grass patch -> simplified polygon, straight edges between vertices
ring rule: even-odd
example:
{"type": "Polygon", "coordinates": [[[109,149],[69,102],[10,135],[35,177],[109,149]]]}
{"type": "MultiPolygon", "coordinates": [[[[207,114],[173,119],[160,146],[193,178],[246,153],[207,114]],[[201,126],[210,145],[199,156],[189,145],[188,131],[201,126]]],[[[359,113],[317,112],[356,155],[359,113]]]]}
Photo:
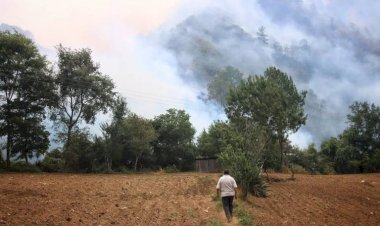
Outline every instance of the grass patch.
{"type": "Polygon", "coordinates": [[[248,211],[246,210],[242,204],[237,204],[235,208],[234,209],[234,213],[239,219],[239,223],[243,226],[252,226],[253,224],[252,218],[248,211]]]}
{"type": "Polygon", "coordinates": [[[210,222],[212,226],[222,226],[224,225],[219,222],[218,221],[218,220],[214,218],[210,220],[212,221],[210,222]]]}

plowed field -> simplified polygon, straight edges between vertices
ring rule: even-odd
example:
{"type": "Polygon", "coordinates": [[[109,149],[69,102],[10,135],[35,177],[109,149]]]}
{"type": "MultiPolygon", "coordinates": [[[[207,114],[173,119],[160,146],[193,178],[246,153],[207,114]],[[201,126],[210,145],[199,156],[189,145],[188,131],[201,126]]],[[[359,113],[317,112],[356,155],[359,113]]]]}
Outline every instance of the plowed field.
{"type": "MultiPolygon", "coordinates": [[[[217,203],[212,201],[211,194],[215,193],[216,181],[219,175],[215,174],[180,173],[176,174],[154,173],[150,174],[120,175],[60,174],[0,174],[0,225],[165,225],[211,225],[211,221],[216,221],[228,226],[222,212],[217,210],[217,203]]],[[[248,202],[244,203],[245,207],[254,217],[254,224],[259,225],[380,225],[380,174],[325,176],[296,175],[296,180],[287,180],[288,175],[272,174],[269,186],[269,196],[265,198],[258,198],[250,197],[248,202]]],[[[229,225],[237,225],[237,219],[229,225]]]]}

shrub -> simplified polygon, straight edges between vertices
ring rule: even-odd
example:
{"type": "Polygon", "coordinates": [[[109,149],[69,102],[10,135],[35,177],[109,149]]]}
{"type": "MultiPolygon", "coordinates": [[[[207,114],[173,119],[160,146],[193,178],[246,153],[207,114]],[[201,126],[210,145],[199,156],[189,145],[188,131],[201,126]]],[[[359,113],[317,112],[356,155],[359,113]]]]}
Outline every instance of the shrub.
{"type": "Polygon", "coordinates": [[[64,164],[63,160],[59,158],[50,157],[49,155],[46,155],[44,159],[41,164],[43,172],[60,172],[63,170],[64,164]]]}
{"type": "Polygon", "coordinates": [[[168,166],[164,168],[164,171],[167,173],[174,173],[179,171],[176,166],[176,165],[173,164],[173,165],[168,166]]]}
{"type": "Polygon", "coordinates": [[[35,165],[28,164],[24,162],[15,162],[13,163],[12,163],[9,169],[9,171],[14,172],[25,172],[34,173],[41,172],[41,169],[39,168],[35,165]]]}
{"type": "Polygon", "coordinates": [[[257,161],[256,157],[254,153],[241,151],[242,150],[235,150],[231,147],[226,148],[219,156],[220,161],[222,161],[223,166],[229,168],[240,186],[242,191],[242,199],[246,199],[249,192],[259,197],[265,197],[266,195],[267,186],[264,180],[261,176],[261,171],[256,163],[257,161]]]}
{"type": "Polygon", "coordinates": [[[305,168],[300,165],[296,164],[294,164],[291,166],[294,173],[303,174],[307,174],[307,172],[305,168]]]}

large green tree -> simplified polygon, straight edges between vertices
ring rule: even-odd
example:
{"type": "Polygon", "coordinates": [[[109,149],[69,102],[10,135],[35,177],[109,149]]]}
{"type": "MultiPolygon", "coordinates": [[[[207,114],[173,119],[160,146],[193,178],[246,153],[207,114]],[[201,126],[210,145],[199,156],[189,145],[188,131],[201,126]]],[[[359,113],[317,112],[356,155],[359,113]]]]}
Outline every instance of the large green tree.
{"type": "Polygon", "coordinates": [[[70,149],[65,150],[62,155],[65,165],[66,170],[77,172],[93,172],[93,163],[95,160],[95,154],[93,147],[93,143],[91,140],[89,132],[85,130],[74,130],[70,146],[70,149]]]}
{"type": "Polygon", "coordinates": [[[341,144],[336,157],[336,166],[338,171],[345,172],[374,172],[380,170],[379,158],[380,156],[380,108],[374,104],[370,104],[367,102],[354,102],[350,107],[351,113],[347,115],[349,125],[345,130],[340,137],[341,144]]]}
{"type": "Polygon", "coordinates": [[[68,148],[71,141],[72,133],[81,121],[85,121],[87,123],[94,123],[96,114],[100,112],[106,113],[111,105],[114,97],[114,85],[110,78],[99,71],[99,65],[93,62],[91,55],[91,50],[87,49],[72,50],[61,45],[57,48],[58,52],[58,70],[56,76],[56,82],[58,87],[59,105],[52,114],[52,118],[63,125],[63,130],[64,138],[66,142],[65,146],[68,148]]]}
{"type": "Polygon", "coordinates": [[[43,152],[46,146],[46,142],[47,133],[41,123],[45,116],[45,107],[52,106],[57,102],[54,93],[54,85],[53,78],[48,67],[48,63],[45,57],[41,55],[32,40],[19,33],[18,32],[0,32],[0,104],[0,136],[6,136],[6,158],[7,166],[9,167],[11,153],[16,154],[20,153],[24,156],[27,156],[34,151],[43,152]],[[34,131],[34,133],[29,133],[25,131],[34,131]],[[14,148],[17,143],[17,150],[14,148]]]}
{"type": "Polygon", "coordinates": [[[371,157],[377,149],[380,149],[380,107],[373,104],[369,104],[368,102],[355,102],[350,106],[351,112],[347,117],[349,123],[349,127],[345,132],[347,135],[349,144],[359,149],[364,155],[368,155],[368,157],[371,157]]]}
{"type": "Polygon", "coordinates": [[[154,118],[153,124],[158,136],[157,140],[154,143],[154,153],[157,159],[157,164],[162,167],[166,167],[170,165],[175,165],[182,170],[189,170],[194,159],[194,146],[193,142],[195,130],[190,121],[190,116],[184,110],[170,109],[166,113],[158,116],[154,118]]]}
{"type": "Polygon", "coordinates": [[[156,138],[156,133],[150,120],[140,117],[135,114],[130,114],[124,121],[127,134],[127,141],[128,147],[134,155],[135,159],[134,164],[134,168],[136,172],[137,170],[139,161],[140,161],[144,154],[150,155],[153,154],[153,150],[152,143],[156,138]]]}
{"type": "Polygon", "coordinates": [[[265,71],[263,76],[251,76],[246,80],[242,81],[240,85],[235,89],[231,91],[227,102],[226,111],[228,117],[234,119],[243,119],[249,124],[252,120],[258,126],[270,131],[278,141],[280,147],[281,157],[281,163],[284,164],[284,152],[287,139],[290,133],[295,132],[306,122],[306,116],[303,108],[305,103],[306,91],[298,92],[292,78],[280,70],[274,67],[270,67],[265,71]]]}
{"type": "Polygon", "coordinates": [[[203,157],[215,157],[222,152],[223,148],[224,148],[228,145],[230,133],[231,128],[230,127],[228,123],[221,121],[215,121],[214,123],[210,125],[207,131],[204,130],[198,138],[197,143],[197,155],[203,157]]]}
{"type": "Polygon", "coordinates": [[[126,116],[128,112],[127,104],[126,99],[120,96],[117,96],[114,101],[111,108],[113,113],[112,121],[109,123],[105,123],[101,125],[102,130],[103,134],[104,144],[103,150],[106,167],[108,172],[112,171],[113,163],[121,160],[127,148],[126,146],[127,138],[127,129],[124,122],[126,116]]]}
{"type": "Polygon", "coordinates": [[[34,157],[38,157],[46,152],[50,144],[49,139],[50,132],[46,131],[45,126],[41,124],[40,118],[27,118],[18,123],[17,133],[16,131],[15,135],[14,150],[16,150],[12,154],[17,156],[18,159],[24,159],[28,165],[28,159],[34,157]]]}

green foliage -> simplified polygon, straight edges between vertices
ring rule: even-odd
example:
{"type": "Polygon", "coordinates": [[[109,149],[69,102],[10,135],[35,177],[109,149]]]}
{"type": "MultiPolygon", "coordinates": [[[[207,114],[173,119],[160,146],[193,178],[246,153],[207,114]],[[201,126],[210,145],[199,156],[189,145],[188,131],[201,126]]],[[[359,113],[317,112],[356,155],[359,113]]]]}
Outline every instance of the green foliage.
{"type": "Polygon", "coordinates": [[[297,164],[291,164],[291,166],[289,166],[293,169],[290,169],[294,172],[293,173],[303,174],[307,173],[306,169],[302,166],[297,164]]]}
{"type": "Polygon", "coordinates": [[[239,219],[239,223],[244,226],[251,226],[253,225],[252,218],[249,213],[244,207],[244,206],[240,204],[239,206],[238,204],[234,210],[235,214],[239,219]]]}
{"type": "Polygon", "coordinates": [[[127,144],[129,148],[133,153],[135,157],[134,169],[137,171],[138,164],[140,159],[142,158],[144,154],[151,155],[153,151],[151,146],[152,142],[156,139],[156,132],[154,129],[151,121],[133,114],[131,114],[125,119],[123,123],[125,123],[125,128],[127,132],[127,144]]]}
{"type": "Polygon", "coordinates": [[[337,173],[361,173],[380,172],[380,160],[379,156],[380,144],[380,107],[364,102],[355,102],[350,106],[351,112],[347,117],[349,125],[338,138],[331,138],[325,141],[321,145],[321,153],[327,166],[327,171],[332,171],[332,167],[337,173]]]}
{"type": "Polygon", "coordinates": [[[281,162],[284,163],[284,146],[290,133],[295,132],[299,129],[301,125],[305,124],[306,118],[303,107],[305,103],[306,91],[298,92],[292,78],[285,73],[274,67],[270,67],[264,72],[264,76],[251,76],[240,84],[236,89],[230,91],[226,107],[226,114],[230,120],[241,119],[243,118],[247,121],[253,121],[259,126],[268,130],[276,138],[279,143],[281,155],[281,162]]]}
{"type": "Polygon", "coordinates": [[[45,116],[45,108],[55,105],[57,99],[54,93],[55,88],[52,77],[48,68],[48,63],[44,56],[40,55],[37,48],[32,40],[19,33],[18,32],[0,32],[0,92],[1,98],[0,105],[0,136],[6,136],[6,158],[7,166],[10,167],[10,158],[11,154],[18,156],[19,153],[27,162],[28,156],[32,156],[36,153],[41,154],[46,150],[47,142],[45,128],[40,125],[45,116]],[[27,131],[36,131],[34,133],[27,131]]]}
{"type": "Polygon", "coordinates": [[[15,139],[13,148],[12,155],[17,156],[16,158],[17,160],[24,159],[27,164],[28,162],[28,158],[37,157],[45,153],[49,146],[49,132],[46,131],[44,126],[41,123],[40,119],[34,119],[30,118],[28,119],[24,119],[23,122],[18,124],[18,128],[16,134],[14,134],[15,139]]]}
{"type": "Polygon", "coordinates": [[[167,173],[175,173],[179,171],[176,166],[177,165],[172,164],[174,165],[170,165],[164,168],[164,171],[167,173]]]}
{"type": "Polygon", "coordinates": [[[290,170],[294,173],[303,173],[307,172],[311,174],[334,174],[335,172],[333,163],[329,159],[329,158],[321,152],[318,152],[314,144],[311,144],[304,150],[296,148],[292,148],[289,158],[290,166],[290,170]]]}
{"type": "Polygon", "coordinates": [[[114,85],[110,78],[99,71],[99,66],[93,62],[91,55],[91,50],[87,49],[73,50],[64,47],[61,45],[57,48],[58,52],[58,70],[56,74],[56,82],[58,89],[59,102],[52,114],[52,119],[54,120],[64,127],[64,138],[67,144],[70,144],[72,132],[80,122],[84,120],[87,123],[94,123],[96,114],[100,112],[106,113],[108,109],[112,104],[114,95],[113,89],[114,85]]]}
{"type": "Polygon", "coordinates": [[[23,162],[16,162],[12,164],[7,170],[11,172],[23,172],[36,173],[41,172],[41,170],[38,166],[23,162]]]}
{"type": "Polygon", "coordinates": [[[44,158],[41,164],[42,171],[47,172],[60,172],[64,170],[64,162],[62,158],[62,153],[60,150],[56,149],[52,151],[47,153],[44,158]]]}
{"type": "Polygon", "coordinates": [[[258,166],[258,160],[254,153],[235,149],[230,146],[219,155],[219,159],[225,167],[230,169],[232,174],[239,184],[241,188],[242,192],[242,198],[246,200],[249,191],[250,192],[259,197],[265,197],[267,187],[265,183],[260,174],[261,172],[258,166]]]}
{"type": "Polygon", "coordinates": [[[111,123],[105,123],[101,124],[101,128],[103,133],[103,138],[97,138],[95,142],[95,146],[103,156],[104,158],[105,167],[108,172],[112,172],[112,168],[120,167],[124,167],[122,163],[125,158],[130,153],[126,153],[128,149],[126,140],[127,134],[127,130],[125,120],[125,116],[128,112],[126,100],[118,96],[113,103],[112,108],[113,114],[113,118],[111,123]]]}
{"type": "Polygon", "coordinates": [[[227,145],[227,144],[231,142],[231,129],[230,125],[226,122],[221,121],[217,121],[212,124],[209,127],[207,132],[203,131],[201,135],[198,137],[197,154],[198,156],[203,157],[215,157],[222,152],[222,151],[227,145]]]}
{"type": "Polygon", "coordinates": [[[211,223],[212,226],[222,226],[224,225],[220,223],[217,219],[213,218],[212,218],[210,223],[211,223]]]}
{"type": "Polygon", "coordinates": [[[76,172],[91,172],[92,170],[94,158],[93,145],[92,141],[90,139],[89,135],[87,131],[83,131],[75,130],[71,142],[70,146],[65,146],[63,153],[63,159],[65,163],[65,169],[76,172]]]}
{"type": "Polygon", "coordinates": [[[184,110],[170,109],[165,113],[154,118],[153,125],[158,136],[153,145],[155,158],[158,165],[164,168],[170,165],[176,165],[180,171],[193,170],[195,158],[194,151],[194,146],[193,142],[195,131],[190,121],[190,117],[184,110]]]}

